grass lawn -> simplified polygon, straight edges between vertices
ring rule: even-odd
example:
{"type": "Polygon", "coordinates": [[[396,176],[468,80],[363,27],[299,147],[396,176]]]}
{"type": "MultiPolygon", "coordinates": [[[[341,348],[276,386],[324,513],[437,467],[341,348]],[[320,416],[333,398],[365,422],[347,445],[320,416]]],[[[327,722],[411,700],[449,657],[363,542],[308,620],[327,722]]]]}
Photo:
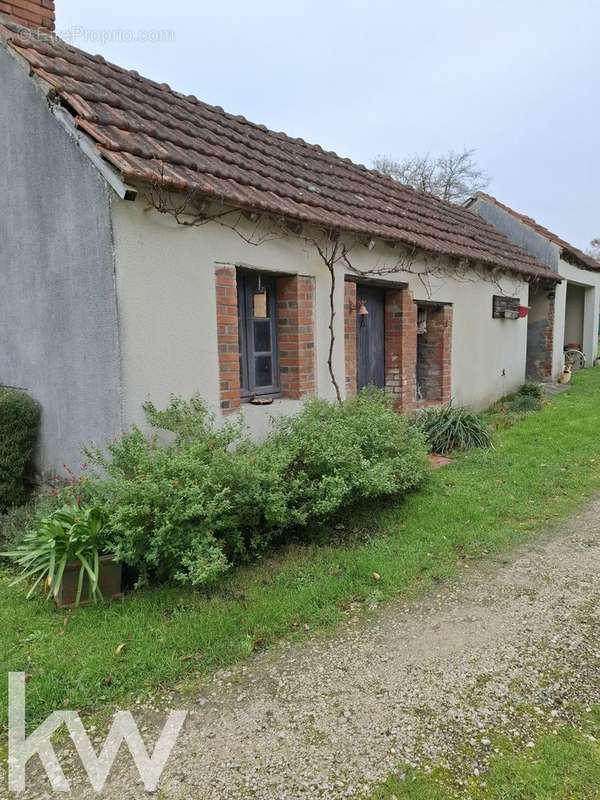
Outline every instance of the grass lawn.
{"type": "Polygon", "coordinates": [[[546,735],[532,749],[519,754],[503,747],[501,753],[493,762],[490,771],[479,779],[470,778],[457,796],[457,787],[452,778],[443,770],[433,771],[431,776],[420,774],[407,774],[403,779],[391,778],[370,796],[370,800],[452,800],[456,797],[467,797],[473,800],[596,800],[600,793],[600,719],[600,706],[588,715],[579,728],[565,727],[556,735],[546,735]]]}
{"type": "Polygon", "coordinates": [[[453,574],[461,563],[508,547],[575,510],[582,501],[600,489],[600,368],[576,375],[572,389],[510,429],[497,431],[494,451],[474,451],[434,474],[423,490],[386,508],[365,508],[348,515],[344,530],[335,529],[337,539],[346,537],[346,543],[293,547],[251,568],[237,571],[211,596],[175,588],[138,592],[117,603],[62,613],[41,599],[26,602],[23,587],[9,588],[10,575],[0,572],[0,731],[6,722],[6,672],[28,672],[28,709],[32,725],[54,710],[65,707],[86,711],[131,699],[155,688],[232,663],[282,637],[307,636],[306,630],[330,625],[340,619],[351,601],[379,602],[399,594],[419,591],[453,574]]]}

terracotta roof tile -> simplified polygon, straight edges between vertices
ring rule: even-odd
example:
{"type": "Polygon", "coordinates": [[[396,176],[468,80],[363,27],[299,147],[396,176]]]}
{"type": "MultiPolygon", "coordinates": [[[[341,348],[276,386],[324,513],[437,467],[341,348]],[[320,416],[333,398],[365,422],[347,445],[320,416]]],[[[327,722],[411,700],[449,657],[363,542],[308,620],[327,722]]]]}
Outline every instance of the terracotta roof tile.
{"type": "Polygon", "coordinates": [[[570,244],[537,222],[532,218],[518,212],[497,200],[496,198],[484,192],[478,192],[475,196],[492,203],[502,209],[521,222],[534,230],[545,238],[557,245],[586,269],[596,271],[600,271],[600,262],[596,259],[570,244]]]}
{"type": "Polygon", "coordinates": [[[150,80],[74,48],[56,37],[24,35],[18,26],[0,23],[0,38],[28,62],[32,72],[51,86],[63,105],[70,109],[76,125],[94,141],[99,152],[130,182],[162,182],[171,189],[197,191],[236,206],[282,215],[301,221],[400,242],[431,252],[469,259],[532,277],[558,280],[557,274],[517,247],[475,213],[404,186],[383,175],[319,147],[253,123],[150,80]]]}

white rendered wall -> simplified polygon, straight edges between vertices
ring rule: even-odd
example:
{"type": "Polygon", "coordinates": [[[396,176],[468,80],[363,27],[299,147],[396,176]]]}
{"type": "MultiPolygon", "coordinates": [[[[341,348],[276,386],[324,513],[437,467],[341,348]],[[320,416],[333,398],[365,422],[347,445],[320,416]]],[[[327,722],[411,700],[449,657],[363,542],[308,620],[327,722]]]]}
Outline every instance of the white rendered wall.
{"type": "MultiPolygon", "coordinates": [[[[336,397],[327,368],[329,309],[329,274],[314,248],[293,237],[252,246],[244,242],[236,233],[213,223],[196,229],[179,226],[169,217],[144,209],[144,202],[115,201],[113,210],[123,390],[122,402],[125,425],[144,423],[142,404],[147,398],[162,406],[172,393],[188,397],[198,392],[219,416],[219,392],[214,275],[216,263],[244,265],[271,271],[316,276],[315,339],[317,394],[330,399],[336,397]]],[[[457,403],[482,408],[523,383],[525,376],[526,340],[526,319],[512,321],[492,319],[492,295],[500,293],[498,284],[470,275],[461,280],[448,277],[422,280],[415,274],[400,273],[386,276],[387,280],[409,283],[415,299],[448,302],[454,305],[452,376],[452,393],[457,403]]],[[[301,406],[299,401],[279,400],[266,407],[243,406],[248,425],[256,435],[265,435],[271,416],[290,413],[301,406]]],[[[345,269],[339,265],[336,296],[334,367],[339,386],[344,387],[344,339],[343,282],[345,269]]],[[[398,251],[379,243],[370,252],[365,246],[353,249],[352,265],[363,270],[398,260],[398,251]]],[[[501,278],[501,289],[527,305],[528,284],[514,278],[501,278]]],[[[422,267],[411,265],[411,272],[422,267]]]]}
{"type": "Polygon", "coordinates": [[[565,316],[565,328],[564,341],[565,345],[569,344],[573,344],[579,349],[583,348],[584,319],[586,292],[586,288],[569,282],[567,286],[565,316]]]}
{"type": "Polygon", "coordinates": [[[580,269],[560,258],[559,265],[559,272],[563,280],[556,290],[553,353],[553,372],[556,377],[563,367],[563,348],[565,340],[565,327],[567,282],[575,283],[585,288],[585,299],[583,329],[583,342],[587,365],[592,366],[598,354],[598,336],[600,293],[600,273],[580,269]]]}

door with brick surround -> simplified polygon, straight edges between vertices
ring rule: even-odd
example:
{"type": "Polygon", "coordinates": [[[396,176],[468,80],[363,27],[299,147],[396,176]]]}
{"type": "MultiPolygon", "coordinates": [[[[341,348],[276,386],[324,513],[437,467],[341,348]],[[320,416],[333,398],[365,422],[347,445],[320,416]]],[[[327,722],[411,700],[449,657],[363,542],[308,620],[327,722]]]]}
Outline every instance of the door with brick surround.
{"type": "Polygon", "coordinates": [[[371,385],[383,388],[385,384],[385,294],[383,289],[371,286],[357,285],[356,313],[357,363],[357,386],[359,390],[366,386],[371,385]],[[358,314],[363,302],[368,314],[358,314]]]}

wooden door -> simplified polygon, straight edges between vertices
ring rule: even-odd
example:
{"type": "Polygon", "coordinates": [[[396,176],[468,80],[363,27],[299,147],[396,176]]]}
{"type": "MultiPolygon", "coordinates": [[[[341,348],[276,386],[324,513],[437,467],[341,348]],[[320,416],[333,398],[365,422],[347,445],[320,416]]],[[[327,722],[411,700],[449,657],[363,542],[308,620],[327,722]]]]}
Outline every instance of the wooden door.
{"type": "Polygon", "coordinates": [[[359,390],[366,386],[371,385],[383,388],[385,384],[384,318],[385,298],[384,290],[375,287],[358,285],[357,290],[357,385],[359,390]],[[358,313],[363,301],[369,314],[363,316],[358,313]]]}

